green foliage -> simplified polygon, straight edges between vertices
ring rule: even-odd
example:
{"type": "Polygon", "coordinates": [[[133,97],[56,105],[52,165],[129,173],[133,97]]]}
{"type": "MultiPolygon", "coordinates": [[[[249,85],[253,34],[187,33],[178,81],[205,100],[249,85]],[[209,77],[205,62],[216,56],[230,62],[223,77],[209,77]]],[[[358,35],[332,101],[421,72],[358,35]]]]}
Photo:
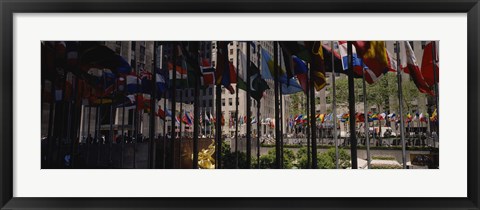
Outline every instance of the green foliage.
{"type": "MultiPolygon", "coordinates": [[[[276,150],[275,148],[268,151],[268,154],[260,156],[260,168],[263,169],[275,169],[276,167],[276,150]]],[[[284,169],[290,169],[294,167],[295,156],[292,150],[288,149],[284,149],[284,158],[283,162],[284,166],[284,169]]],[[[252,161],[252,168],[258,168],[257,161],[255,160],[256,161],[252,161]]]]}
{"type": "Polygon", "coordinates": [[[298,115],[299,114],[304,113],[305,110],[303,110],[303,104],[307,104],[306,103],[305,97],[303,92],[300,92],[290,95],[291,103],[289,104],[290,114],[294,115],[298,115]]]}
{"type": "Polygon", "coordinates": [[[398,165],[373,165],[372,164],[371,169],[402,169],[402,166],[398,165]]]}
{"type": "MultiPolygon", "coordinates": [[[[226,144],[222,144],[222,168],[227,169],[235,169],[236,167],[236,154],[235,152],[231,152],[230,147],[230,145],[226,144]]],[[[237,152],[238,154],[238,161],[239,167],[240,169],[245,168],[247,168],[246,155],[245,153],[241,152],[237,152]]]]}
{"type": "MultiPolygon", "coordinates": [[[[335,161],[335,148],[331,148],[326,151],[327,152],[317,154],[317,162],[319,170],[320,169],[334,169],[336,168],[335,161]]],[[[303,169],[307,168],[307,148],[305,147],[301,147],[297,153],[297,167],[303,169]]],[[[339,149],[339,167],[342,168],[347,168],[351,166],[350,161],[351,156],[343,149],[339,149]]]]}

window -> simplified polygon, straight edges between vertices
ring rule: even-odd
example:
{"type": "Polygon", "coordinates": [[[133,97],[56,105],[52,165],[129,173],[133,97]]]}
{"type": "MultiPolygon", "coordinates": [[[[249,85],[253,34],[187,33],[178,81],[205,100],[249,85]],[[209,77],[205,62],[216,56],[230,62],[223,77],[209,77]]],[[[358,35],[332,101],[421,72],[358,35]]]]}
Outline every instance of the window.
{"type": "Polygon", "coordinates": [[[212,107],[213,101],[213,99],[209,100],[209,107],[212,107]]]}
{"type": "Polygon", "coordinates": [[[211,87],[207,88],[209,89],[209,95],[212,95],[212,92],[213,88],[211,87]]]}
{"type": "Polygon", "coordinates": [[[230,55],[233,55],[233,49],[230,49],[229,52],[230,55]]]}
{"type": "Polygon", "coordinates": [[[204,90],[200,90],[203,92],[203,96],[206,96],[207,90],[205,88],[204,90]]]}
{"type": "Polygon", "coordinates": [[[233,103],[232,98],[230,98],[228,99],[229,103],[229,106],[232,106],[233,103]]]}
{"type": "Polygon", "coordinates": [[[225,106],[225,99],[223,97],[221,100],[222,104],[222,106],[225,106]]]}
{"type": "Polygon", "coordinates": [[[140,61],[144,62],[145,60],[145,47],[144,46],[140,46],[140,61]]]}
{"type": "Polygon", "coordinates": [[[221,93],[224,94],[225,94],[225,88],[223,86],[222,89],[221,93]]]}
{"type": "Polygon", "coordinates": [[[134,41],[131,42],[131,47],[132,51],[135,51],[136,47],[136,42],[134,41]]]}

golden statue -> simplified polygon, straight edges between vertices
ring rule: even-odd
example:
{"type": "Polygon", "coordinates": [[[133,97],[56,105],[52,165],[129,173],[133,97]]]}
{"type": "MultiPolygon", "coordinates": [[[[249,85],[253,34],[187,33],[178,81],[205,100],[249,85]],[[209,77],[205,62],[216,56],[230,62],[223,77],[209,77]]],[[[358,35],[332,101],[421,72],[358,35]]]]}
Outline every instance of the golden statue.
{"type": "Polygon", "coordinates": [[[208,147],[207,149],[201,149],[203,150],[198,153],[198,165],[200,169],[214,169],[215,167],[215,160],[212,156],[215,152],[215,142],[213,139],[212,142],[208,147]]]}

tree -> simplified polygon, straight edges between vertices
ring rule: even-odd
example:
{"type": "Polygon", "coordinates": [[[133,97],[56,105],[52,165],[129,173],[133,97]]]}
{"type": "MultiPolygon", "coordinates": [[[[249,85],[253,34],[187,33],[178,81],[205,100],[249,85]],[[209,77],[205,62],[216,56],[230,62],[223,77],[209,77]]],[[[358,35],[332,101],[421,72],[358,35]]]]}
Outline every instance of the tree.
{"type": "MultiPolygon", "coordinates": [[[[263,155],[260,156],[260,168],[263,169],[272,169],[276,168],[275,161],[275,153],[276,151],[274,147],[273,149],[269,150],[267,154],[263,155]]],[[[288,149],[284,149],[284,157],[283,162],[285,170],[286,169],[290,169],[294,167],[293,163],[295,159],[295,156],[292,150],[288,149]]],[[[252,168],[258,168],[257,163],[257,161],[253,161],[252,160],[253,164],[252,168]]]]}
{"type": "MultiPolygon", "coordinates": [[[[325,152],[321,153],[318,153],[317,158],[318,156],[318,168],[321,169],[334,169],[336,168],[335,161],[335,148],[331,148],[325,152]]],[[[296,166],[299,168],[303,169],[307,168],[307,147],[303,147],[298,150],[296,157],[296,166]]],[[[351,166],[350,161],[350,156],[347,152],[347,151],[343,149],[339,149],[339,164],[340,168],[347,168],[351,166]]]]}
{"type": "Polygon", "coordinates": [[[300,92],[290,95],[291,103],[289,104],[290,114],[297,115],[304,113],[305,111],[303,108],[303,107],[306,103],[304,94],[303,92],[300,92]]]}

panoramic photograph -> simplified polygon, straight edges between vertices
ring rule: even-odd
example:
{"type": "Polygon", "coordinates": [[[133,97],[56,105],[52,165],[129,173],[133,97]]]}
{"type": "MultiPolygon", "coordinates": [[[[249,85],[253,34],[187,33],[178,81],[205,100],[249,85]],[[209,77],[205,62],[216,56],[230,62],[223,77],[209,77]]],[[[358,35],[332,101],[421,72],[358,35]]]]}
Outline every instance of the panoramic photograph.
{"type": "Polygon", "coordinates": [[[439,169],[439,40],[371,40],[275,41],[268,40],[222,41],[70,41],[54,40],[41,42],[41,169],[48,169],[439,169]]]}

